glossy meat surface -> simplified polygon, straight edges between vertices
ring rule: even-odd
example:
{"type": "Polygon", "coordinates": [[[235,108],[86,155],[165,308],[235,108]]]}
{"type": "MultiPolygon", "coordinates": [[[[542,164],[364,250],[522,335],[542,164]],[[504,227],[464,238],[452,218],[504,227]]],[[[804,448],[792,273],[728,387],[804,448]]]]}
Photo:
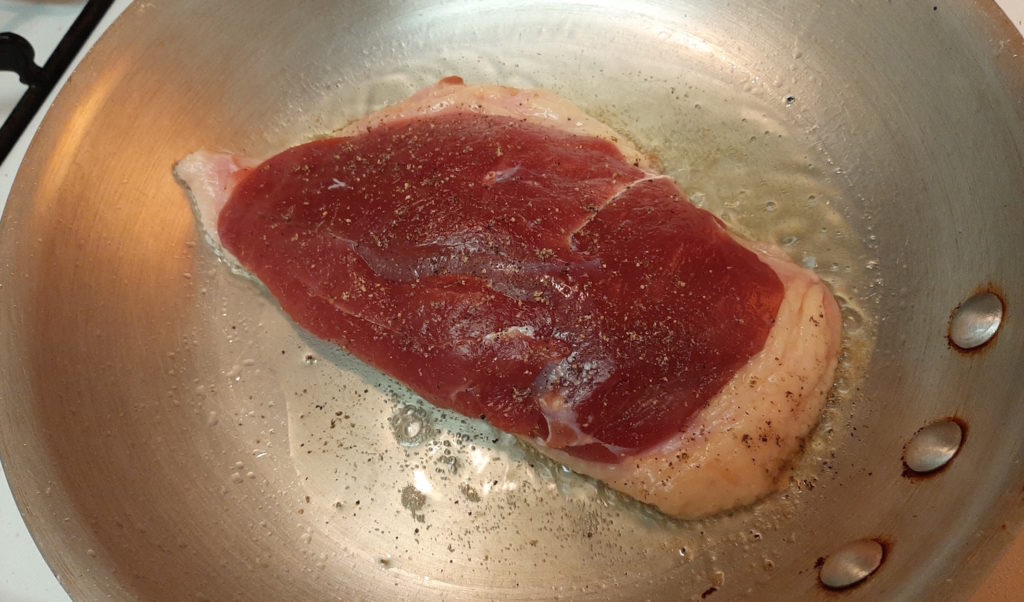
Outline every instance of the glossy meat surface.
{"type": "Polygon", "coordinates": [[[201,152],[179,163],[177,172],[199,205],[216,197],[217,242],[266,285],[297,323],[392,375],[431,402],[489,422],[528,441],[564,463],[677,516],[697,515],[753,500],[777,486],[784,467],[817,419],[838,355],[838,310],[821,281],[773,252],[733,238],[714,216],[689,204],[671,180],[644,170],[645,162],[628,143],[552,94],[444,82],[345,129],[342,137],[296,146],[258,165],[201,152]],[[725,490],[691,492],[690,488],[724,484],[725,490]]]}
{"type": "Polygon", "coordinates": [[[763,346],[782,297],[782,282],[755,254],[733,240],[714,217],[687,202],[669,179],[649,176],[628,163],[611,143],[501,117],[468,113],[454,113],[381,126],[356,137],[314,142],[281,152],[243,178],[219,216],[218,228],[223,244],[268,287],[297,322],[401,380],[433,404],[484,418],[502,430],[534,439],[577,456],[610,461],[650,448],[683,429],[691,417],[763,346]]]}

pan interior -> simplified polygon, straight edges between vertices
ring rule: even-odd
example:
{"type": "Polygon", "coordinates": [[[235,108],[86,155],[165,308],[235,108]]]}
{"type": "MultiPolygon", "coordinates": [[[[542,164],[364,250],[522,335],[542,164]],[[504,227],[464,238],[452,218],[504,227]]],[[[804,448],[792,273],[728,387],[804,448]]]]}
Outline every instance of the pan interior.
{"type": "Polygon", "coordinates": [[[954,575],[970,580],[999,545],[1001,524],[1017,524],[1020,468],[1007,461],[1021,453],[1021,338],[1011,315],[1024,282],[1014,250],[1024,238],[1019,191],[1024,189],[1019,79],[1009,73],[1020,39],[999,38],[1012,30],[975,5],[916,6],[748,3],[741,12],[720,3],[396,3],[380,6],[306,2],[299,7],[183,2],[170,6],[134,5],[98,45],[53,107],[19,177],[0,235],[3,323],[13,343],[3,356],[2,459],[35,536],[68,589],[86,599],[99,592],[149,599],[495,598],[672,599],[753,592],[807,598],[821,595],[815,564],[847,541],[878,538],[889,550],[882,570],[850,595],[921,597],[954,575]],[[206,246],[171,172],[172,163],[199,147],[261,157],[333,130],[453,73],[476,83],[551,88],[624,133],[653,155],[693,198],[747,237],[778,243],[830,282],[844,307],[845,355],[831,403],[785,491],[747,509],[701,521],[674,521],[553,464],[482,424],[428,407],[394,382],[295,327],[258,285],[230,273],[206,246]],[[995,344],[966,357],[945,343],[949,313],[980,287],[996,288],[1011,309],[995,344]],[[902,447],[919,427],[955,415],[969,427],[965,448],[945,471],[927,480],[903,477],[902,447]],[[963,558],[988,533],[997,532],[987,552],[963,558]]]}

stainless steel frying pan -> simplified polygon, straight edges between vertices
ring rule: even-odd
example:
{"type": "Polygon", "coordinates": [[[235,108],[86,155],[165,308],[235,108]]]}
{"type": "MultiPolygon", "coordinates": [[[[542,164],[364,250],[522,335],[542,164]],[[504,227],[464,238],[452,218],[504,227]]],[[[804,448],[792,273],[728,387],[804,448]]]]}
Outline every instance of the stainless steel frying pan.
{"type": "Polygon", "coordinates": [[[891,599],[964,598],[1016,530],[1023,511],[1024,339],[1015,313],[1024,295],[1024,43],[991,2],[940,2],[448,2],[335,3],[183,2],[133,5],[94,49],[56,101],[24,162],[0,230],[0,456],[30,530],[65,587],[77,599],[219,600],[448,599],[891,599]],[[330,130],[450,73],[474,82],[547,87],[577,102],[651,151],[694,198],[752,237],[775,241],[828,278],[843,301],[849,345],[835,396],[787,490],[749,509],[703,521],[674,522],[547,463],[484,427],[426,408],[393,383],[295,328],[255,284],[229,273],[203,243],[170,166],[201,146],[260,156],[330,130]],[[886,551],[881,567],[855,588],[830,593],[818,580],[822,559],[843,559],[847,543],[877,541],[886,551]],[[968,353],[947,339],[952,329],[968,339],[989,327],[995,339],[968,353]],[[904,465],[944,458],[956,452],[949,465],[924,477],[904,465]],[[998,316],[967,299],[986,290],[998,316]]]}

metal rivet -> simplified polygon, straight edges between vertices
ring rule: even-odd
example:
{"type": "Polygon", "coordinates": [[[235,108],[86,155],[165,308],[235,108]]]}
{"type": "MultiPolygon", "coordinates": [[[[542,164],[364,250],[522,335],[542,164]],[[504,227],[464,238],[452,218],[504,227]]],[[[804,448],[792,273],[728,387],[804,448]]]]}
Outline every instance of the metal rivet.
{"type": "Polygon", "coordinates": [[[1003,303],[999,296],[991,292],[985,292],[974,295],[959,306],[954,312],[950,326],[950,338],[953,344],[962,349],[972,349],[985,344],[994,337],[1001,325],[1004,309],[1003,303]]]}
{"type": "Polygon", "coordinates": [[[878,569],[882,563],[885,554],[884,547],[878,541],[865,539],[851,542],[835,552],[824,561],[819,573],[819,578],[822,584],[831,589],[843,589],[854,585],[862,581],[878,569]]]}
{"type": "Polygon", "coordinates": [[[953,419],[944,419],[933,423],[919,430],[906,445],[903,460],[907,468],[917,473],[928,473],[943,467],[956,455],[963,441],[963,427],[953,419]]]}

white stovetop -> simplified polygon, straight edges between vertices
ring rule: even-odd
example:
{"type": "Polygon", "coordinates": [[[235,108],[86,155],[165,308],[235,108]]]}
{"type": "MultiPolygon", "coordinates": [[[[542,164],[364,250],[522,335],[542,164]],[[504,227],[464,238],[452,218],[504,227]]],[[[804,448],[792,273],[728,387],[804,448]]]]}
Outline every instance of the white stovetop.
{"type": "MultiPolygon", "coordinates": [[[[48,567],[34,544],[16,506],[0,465],[0,602],[68,602],[69,598],[48,567]]],[[[85,3],[84,0],[0,0],[0,31],[12,31],[26,37],[36,49],[36,62],[42,65],[85,3]]],[[[29,133],[36,130],[45,110],[45,106],[0,168],[0,213],[4,207],[17,171],[30,141],[29,133]]],[[[0,72],[0,120],[9,113],[24,89],[14,74],[0,72]]],[[[1019,29],[1024,33],[1024,0],[996,0],[1019,29]]],[[[115,0],[112,7],[90,40],[90,45],[129,4],[132,0],[115,0]]]]}

